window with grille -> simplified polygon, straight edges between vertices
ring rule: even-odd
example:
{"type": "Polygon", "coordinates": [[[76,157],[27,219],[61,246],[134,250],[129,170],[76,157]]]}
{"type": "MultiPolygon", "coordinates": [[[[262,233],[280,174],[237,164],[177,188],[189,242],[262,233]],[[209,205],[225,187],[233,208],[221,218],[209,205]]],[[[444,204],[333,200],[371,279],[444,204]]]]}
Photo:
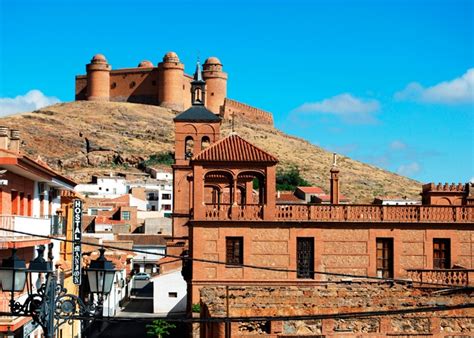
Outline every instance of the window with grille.
{"type": "Polygon", "coordinates": [[[433,269],[449,269],[451,264],[450,259],[450,239],[435,238],[433,241],[433,269]]]}
{"type": "Polygon", "coordinates": [[[393,238],[376,238],[376,245],[377,275],[378,277],[389,278],[393,278],[393,238]]]}
{"type": "Polygon", "coordinates": [[[131,216],[130,211],[122,211],[122,220],[131,220],[131,216]]]}
{"type": "Polygon", "coordinates": [[[314,237],[297,237],[297,278],[314,278],[314,237]]]}
{"type": "Polygon", "coordinates": [[[243,237],[226,237],[226,264],[243,264],[243,237]]]}

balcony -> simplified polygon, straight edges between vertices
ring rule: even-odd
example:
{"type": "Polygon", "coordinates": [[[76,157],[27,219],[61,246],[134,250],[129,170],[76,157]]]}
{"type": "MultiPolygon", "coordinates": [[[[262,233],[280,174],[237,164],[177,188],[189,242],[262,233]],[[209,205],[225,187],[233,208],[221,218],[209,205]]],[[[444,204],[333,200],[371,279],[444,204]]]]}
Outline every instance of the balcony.
{"type": "MultiPolygon", "coordinates": [[[[0,215],[0,227],[4,229],[13,230],[47,236],[51,235],[51,218],[40,218],[24,216],[10,215],[0,215]]],[[[3,230],[0,230],[0,241],[6,241],[22,239],[31,239],[31,236],[26,235],[3,230]]]]}
{"type": "MultiPolygon", "coordinates": [[[[474,206],[425,206],[415,205],[396,206],[374,205],[320,205],[298,204],[282,205],[280,204],[275,206],[275,212],[273,217],[264,220],[273,221],[303,221],[326,222],[359,222],[368,223],[372,222],[377,223],[383,222],[388,223],[474,223],[474,206]]],[[[206,204],[204,220],[263,220],[264,209],[269,206],[255,205],[237,205],[238,212],[235,212],[230,204],[206,204]]]]}
{"type": "Polygon", "coordinates": [[[407,272],[409,278],[415,282],[419,282],[423,288],[423,283],[426,283],[426,286],[433,287],[437,286],[432,284],[440,284],[440,287],[445,286],[474,286],[474,270],[468,269],[408,269],[407,272]]]}

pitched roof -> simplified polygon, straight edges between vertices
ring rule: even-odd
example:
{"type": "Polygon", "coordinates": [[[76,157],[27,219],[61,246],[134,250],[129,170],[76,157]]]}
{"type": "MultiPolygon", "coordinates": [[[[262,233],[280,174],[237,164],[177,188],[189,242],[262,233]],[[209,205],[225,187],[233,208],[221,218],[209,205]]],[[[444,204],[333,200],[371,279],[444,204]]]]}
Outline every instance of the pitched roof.
{"type": "Polygon", "coordinates": [[[221,118],[207,109],[203,106],[193,106],[181,113],[174,118],[174,121],[181,122],[220,122],[221,118]]]}
{"type": "Polygon", "coordinates": [[[236,134],[232,134],[227,137],[218,141],[196,155],[193,159],[195,161],[207,161],[230,162],[266,162],[277,163],[278,159],[272,155],[264,151],[242,138],[236,134]]]}
{"type": "Polygon", "coordinates": [[[325,192],[319,187],[315,186],[311,187],[306,187],[300,186],[296,188],[307,194],[324,194],[325,192]]]}

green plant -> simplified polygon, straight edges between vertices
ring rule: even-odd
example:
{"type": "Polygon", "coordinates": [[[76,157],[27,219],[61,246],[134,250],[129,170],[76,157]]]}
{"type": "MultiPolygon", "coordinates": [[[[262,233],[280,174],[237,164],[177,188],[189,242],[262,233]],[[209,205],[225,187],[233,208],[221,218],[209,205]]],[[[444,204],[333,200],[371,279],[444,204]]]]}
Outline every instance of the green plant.
{"type": "Polygon", "coordinates": [[[200,309],[201,309],[200,303],[194,303],[196,304],[192,304],[192,312],[195,313],[200,313],[200,309]]]}
{"type": "Polygon", "coordinates": [[[160,164],[167,165],[171,166],[174,162],[174,154],[170,152],[162,152],[164,153],[159,153],[153,154],[146,160],[142,162],[144,166],[148,166],[160,164]]]}
{"type": "Polygon", "coordinates": [[[161,338],[167,335],[171,335],[169,330],[175,328],[176,326],[175,324],[169,323],[167,321],[159,319],[160,320],[155,320],[151,323],[153,324],[146,325],[147,330],[147,335],[155,337],[161,338]]]}
{"type": "Polygon", "coordinates": [[[297,166],[292,166],[285,170],[281,170],[277,171],[276,178],[276,186],[277,190],[288,191],[293,191],[298,186],[310,186],[310,183],[305,180],[305,179],[301,177],[299,169],[297,166]]]}

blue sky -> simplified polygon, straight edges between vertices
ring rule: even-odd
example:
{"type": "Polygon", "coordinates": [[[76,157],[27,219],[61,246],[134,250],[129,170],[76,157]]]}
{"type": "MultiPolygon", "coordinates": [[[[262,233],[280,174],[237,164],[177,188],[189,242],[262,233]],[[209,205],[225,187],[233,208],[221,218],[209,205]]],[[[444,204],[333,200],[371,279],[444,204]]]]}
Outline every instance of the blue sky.
{"type": "Polygon", "coordinates": [[[474,1],[417,1],[413,0],[385,1],[225,1],[37,1],[1,0],[0,24],[0,114],[21,107],[74,100],[74,75],[85,73],[85,65],[95,53],[104,53],[113,68],[136,66],[143,58],[158,63],[167,51],[175,50],[191,74],[197,55],[203,59],[212,55],[219,57],[229,75],[228,93],[230,97],[273,112],[276,126],[286,132],[306,139],[322,147],[425,182],[440,181],[466,182],[474,177],[474,1]]]}

